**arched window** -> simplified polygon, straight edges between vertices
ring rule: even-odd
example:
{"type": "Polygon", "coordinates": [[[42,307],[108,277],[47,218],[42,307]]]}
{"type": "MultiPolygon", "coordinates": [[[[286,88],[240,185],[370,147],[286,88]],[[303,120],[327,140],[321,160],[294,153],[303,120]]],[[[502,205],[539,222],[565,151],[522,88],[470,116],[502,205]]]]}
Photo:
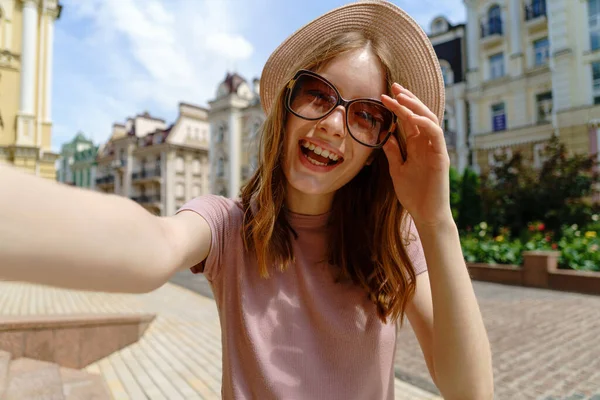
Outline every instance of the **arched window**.
{"type": "Polygon", "coordinates": [[[445,86],[451,85],[455,82],[454,81],[453,71],[448,61],[444,60],[439,61],[444,81],[445,86]]]}
{"type": "Polygon", "coordinates": [[[501,8],[497,5],[492,5],[488,11],[488,29],[490,35],[495,34],[502,34],[502,23],[501,8]]]}

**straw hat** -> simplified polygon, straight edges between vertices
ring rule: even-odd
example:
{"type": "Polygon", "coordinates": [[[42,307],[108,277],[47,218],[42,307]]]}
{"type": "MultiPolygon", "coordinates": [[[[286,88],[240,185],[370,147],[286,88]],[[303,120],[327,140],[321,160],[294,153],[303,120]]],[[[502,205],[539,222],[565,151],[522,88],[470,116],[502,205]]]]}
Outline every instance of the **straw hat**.
{"type": "Polygon", "coordinates": [[[403,67],[401,84],[415,94],[438,118],[442,123],[445,104],[445,95],[443,78],[437,57],[427,35],[414,19],[398,7],[384,0],[361,0],[335,9],[319,17],[298,30],[284,41],[269,57],[262,72],[260,90],[261,103],[264,111],[268,114],[279,92],[287,82],[289,75],[296,71],[289,71],[301,56],[314,46],[316,40],[325,40],[342,32],[355,31],[365,32],[369,37],[385,42],[403,67]]]}

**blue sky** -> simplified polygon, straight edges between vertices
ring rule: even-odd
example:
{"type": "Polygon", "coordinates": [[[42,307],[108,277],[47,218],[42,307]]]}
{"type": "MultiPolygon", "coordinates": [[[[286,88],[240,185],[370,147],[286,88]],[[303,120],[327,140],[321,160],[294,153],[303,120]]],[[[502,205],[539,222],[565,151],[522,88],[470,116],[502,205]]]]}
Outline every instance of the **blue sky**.
{"type": "MultiPolygon", "coordinates": [[[[146,111],[171,123],[177,117],[177,104],[181,101],[205,106],[214,96],[218,83],[224,78],[227,71],[235,71],[248,79],[259,77],[264,63],[272,51],[290,34],[316,17],[351,0],[68,0],[60,0],[64,7],[61,17],[55,24],[52,108],[54,126],[52,144],[56,152],[80,130],[97,143],[105,141],[109,136],[113,122],[124,122],[127,117],[146,111]]],[[[427,30],[431,20],[438,15],[444,15],[453,23],[464,22],[466,17],[462,0],[393,0],[427,30]]]]}

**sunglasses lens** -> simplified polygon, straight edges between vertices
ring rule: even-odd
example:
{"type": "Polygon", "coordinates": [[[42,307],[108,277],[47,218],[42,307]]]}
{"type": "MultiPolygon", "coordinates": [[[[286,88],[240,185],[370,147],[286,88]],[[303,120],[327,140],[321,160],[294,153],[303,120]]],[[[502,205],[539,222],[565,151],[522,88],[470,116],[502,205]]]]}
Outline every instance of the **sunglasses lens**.
{"type": "MultiPolygon", "coordinates": [[[[302,73],[295,81],[288,98],[288,108],[299,117],[311,120],[321,119],[331,111],[338,103],[338,96],[334,87],[326,81],[310,74],[302,73]]],[[[359,100],[350,103],[346,111],[347,121],[347,126],[352,137],[358,142],[368,146],[376,146],[381,144],[386,138],[392,127],[394,119],[393,113],[380,103],[372,100],[359,100]]]]}
{"type": "Polygon", "coordinates": [[[372,146],[380,144],[385,139],[393,124],[393,116],[392,112],[379,103],[373,102],[367,100],[363,101],[362,100],[351,103],[347,111],[348,127],[352,136],[358,141],[364,144],[372,146]]]}
{"type": "Polygon", "coordinates": [[[292,111],[303,118],[312,119],[317,119],[321,118],[334,108],[337,102],[337,95],[334,89],[326,82],[316,77],[304,74],[298,77],[293,87],[289,100],[289,106],[292,111]]]}

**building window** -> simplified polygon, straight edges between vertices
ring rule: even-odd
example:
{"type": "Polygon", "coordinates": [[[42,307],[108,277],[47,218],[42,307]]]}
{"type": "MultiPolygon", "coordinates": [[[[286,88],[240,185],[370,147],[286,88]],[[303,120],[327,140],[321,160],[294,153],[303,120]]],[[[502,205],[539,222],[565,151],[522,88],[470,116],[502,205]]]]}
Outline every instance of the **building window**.
{"type": "Polygon", "coordinates": [[[199,185],[194,185],[192,188],[192,195],[194,198],[200,196],[201,194],[201,189],[199,185]]]}
{"type": "Polygon", "coordinates": [[[179,198],[184,198],[185,196],[185,189],[184,184],[180,183],[179,182],[176,186],[176,197],[179,198]]]}
{"type": "Polygon", "coordinates": [[[223,125],[220,125],[218,128],[217,134],[216,143],[222,143],[224,139],[224,135],[225,133],[224,131],[225,129],[223,125]]]}
{"type": "Polygon", "coordinates": [[[594,104],[600,104],[600,62],[597,62],[592,64],[592,72],[593,90],[594,104]]]}
{"type": "Polygon", "coordinates": [[[538,17],[546,15],[546,0],[530,0],[530,4],[525,6],[525,17],[527,21],[538,18],[538,17]]]}
{"type": "Polygon", "coordinates": [[[223,177],[224,175],[224,161],[223,157],[218,158],[217,167],[216,176],[219,177],[223,177]]]}
{"type": "Polygon", "coordinates": [[[496,79],[504,76],[505,72],[504,67],[504,57],[503,53],[499,53],[489,57],[490,73],[490,79],[496,79]]]}
{"type": "Polygon", "coordinates": [[[539,66],[547,64],[549,57],[549,42],[547,37],[540,39],[533,42],[534,52],[534,65],[539,66]]]}
{"type": "Polygon", "coordinates": [[[590,33],[590,43],[592,51],[596,50],[600,50],[600,0],[588,0],[589,29],[590,33]]]}
{"type": "Polygon", "coordinates": [[[482,27],[481,38],[488,36],[496,34],[502,35],[502,23],[501,8],[497,5],[493,5],[489,10],[487,16],[487,25],[483,23],[482,27]]]}
{"type": "Polygon", "coordinates": [[[184,172],[184,161],[183,157],[179,156],[176,160],[176,172],[184,172]]]}
{"type": "Polygon", "coordinates": [[[192,162],[192,170],[194,174],[197,174],[201,172],[200,170],[201,170],[200,166],[200,162],[198,159],[194,159],[192,162]]]}
{"type": "Polygon", "coordinates": [[[542,93],[536,96],[537,118],[538,123],[549,122],[551,121],[551,119],[553,104],[552,91],[548,92],[542,93]]]}
{"type": "Polygon", "coordinates": [[[502,103],[498,103],[491,106],[492,124],[492,130],[495,132],[502,131],[506,130],[506,118],[505,105],[503,101],[502,103]]]}
{"type": "Polygon", "coordinates": [[[444,82],[446,86],[450,85],[454,83],[453,71],[448,61],[445,60],[441,60],[439,61],[443,78],[444,82]]]}

